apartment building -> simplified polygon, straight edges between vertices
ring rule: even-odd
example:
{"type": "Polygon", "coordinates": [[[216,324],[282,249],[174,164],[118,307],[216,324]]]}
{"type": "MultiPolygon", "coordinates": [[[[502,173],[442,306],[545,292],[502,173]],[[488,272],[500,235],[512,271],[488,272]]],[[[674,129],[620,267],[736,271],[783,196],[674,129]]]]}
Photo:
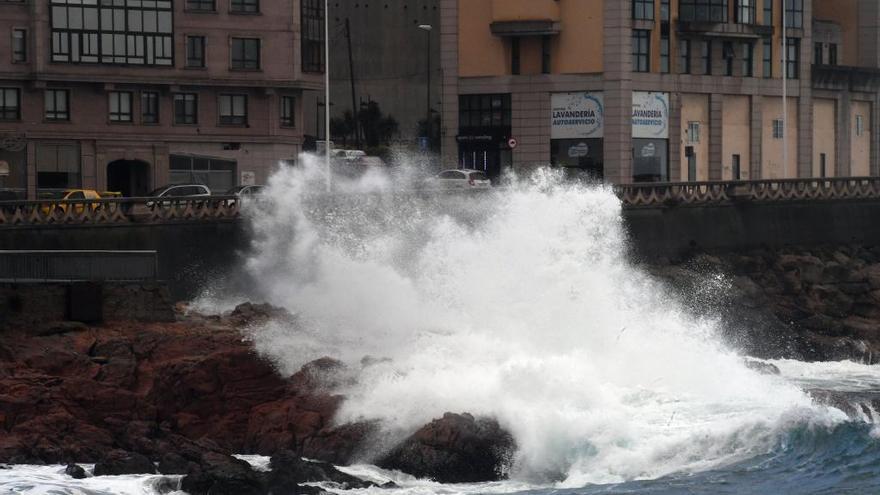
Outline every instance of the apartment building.
{"type": "Polygon", "coordinates": [[[494,177],[508,168],[519,169],[548,163],[617,183],[672,181],[732,180],[877,175],[880,171],[878,156],[878,90],[880,76],[880,3],[872,0],[441,0],[444,144],[444,165],[485,169],[494,177]],[[783,71],[788,75],[783,106],[783,71]]]}
{"type": "Polygon", "coordinates": [[[199,182],[218,193],[241,183],[262,183],[279,161],[294,159],[302,147],[302,92],[322,88],[323,56],[323,0],[276,1],[272,0],[0,0],[0,190],[30,199],[52,190],[83,187],[140,195],[170,183],[199,182]]]}

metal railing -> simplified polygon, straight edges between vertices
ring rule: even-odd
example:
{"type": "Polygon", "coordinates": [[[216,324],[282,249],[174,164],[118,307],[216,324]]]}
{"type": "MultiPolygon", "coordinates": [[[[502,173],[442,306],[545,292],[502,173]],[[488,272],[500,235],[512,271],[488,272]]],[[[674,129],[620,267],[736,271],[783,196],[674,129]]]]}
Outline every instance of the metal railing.
{"type": "Polygon", "coordinates": [[[233,196],[212,196],[207,197],[155,198],[121,198],[62,200],[0,201],[0,227],[9,226],[97,224],[151,223],[165,223],[185,221],[214,221],[233,220],[239,216],[240,198],[233,196]]]}
{"type": "Polygon", "coordinates": [[[158,277],[158,259],[156,251],[134,251],[68,250],[52,251],[0,250],[0,281],[10,282],[83,281],[156,281],[158,277]]]}

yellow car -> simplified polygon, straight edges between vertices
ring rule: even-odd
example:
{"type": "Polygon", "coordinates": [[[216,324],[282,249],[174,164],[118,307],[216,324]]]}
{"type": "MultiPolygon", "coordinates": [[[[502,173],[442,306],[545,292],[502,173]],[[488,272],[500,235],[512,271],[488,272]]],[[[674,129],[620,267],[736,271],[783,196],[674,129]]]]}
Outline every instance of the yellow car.
{"type": "MultiPolygon", "coordinates": [[[[56,201],[96,199],[117,197],[121,197],[121,193],[115,192],[99,192],[89,189],[70,189],[66,190],[48,193],[41,195],[41,199],[56,201]]],[[[47,214],[54,211],[66,212],[71,205],[67,203],[52,203],[41,205],[42,213],[47,214]]],[[[82,213],[88,205],[90,209],[94,210],[100,207],[101,203],[77,203],[72,206],[77,213],[82,213]]]]}

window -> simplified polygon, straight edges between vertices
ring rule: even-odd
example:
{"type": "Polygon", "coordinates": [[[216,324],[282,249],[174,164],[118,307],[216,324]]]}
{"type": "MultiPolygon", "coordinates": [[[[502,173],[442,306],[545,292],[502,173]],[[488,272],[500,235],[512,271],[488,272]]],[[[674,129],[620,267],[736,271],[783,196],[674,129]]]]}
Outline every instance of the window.
{"type": "Polygon", "coordinates": [[[143,92],[141,95],[141,101],[142,123],[147,124],[155,124],[159,123],[159,94],[156,92],[143,92]]]}
{"type": "Polygon", "coordinates": [[[742,77],[754,77],[754,45],[750,42],[744,42],[742,45],[743,54],[742,52],[742,77]]]}
{"type": "Polygon", "coordinates": [[[741,180],[741,155],[735,153],[732,157],[732,169],[731,174],[732,180],[737,181],[741,180]]]}
{"type": "Polygon", "coordinates": [[[301,0],[302,36],[302,49],[301,47],[302,67],[303,72],[323,72],[324,68],[324,12],[322,0],[301,0]]]}
{"type": "MultiPolygon", "coordinates": [[[[236,162],[231,160],[209,157],[171,154],[169,162],[169,180],[171,184],[205,184],[212,192],[223,192],[227,191],[236,185],[235,176],[236,162]]],[[[205,191],[198,190],[189,192],[202,193],[205,191]]]]}
{"type": "Polygon", "coordinates": [[[194,93],[178,93],[174,95],[174,124],[198,124],[198,95],[194,93]]]}
{"type": "Polygon", "coordinates": [[[838,61],[838,48],[836,43],[830,43],[828,51],[828,65],[837,65],[838,61]]]}
{"type": "Polygon", "coordinates": [[[259,13],[259,0],[231,0],[230,8],[230,12],[235,13],[259,13]]]}
{"type": "Polygon", "coordinates": [[[519,75],[521,70],[520,63],[520,39],[517,37],[513,37],[510,39],[511,43],[511,75],[519,75]]]}
{"type": "Polygon", "coordinates": [[[826,175],[827,161],[827,157],[826,153],[820,153],[820,177],[825,179],[826,175]]]}
{"type": "Polygon", "coordinates": [[[295,98],[291,96],[282,96],[280,101],[281,105],[280,111],[281,127],[295,127],[295,98]]]}
{"type": "Polygon", "coordinates": [[[128,92],[113,91],[109,93],[109,120],[112,122],[132,122],[132,93],[128,92]]]}
{"type": "Polygon", "coordinates": [[[803,28],[804,8],[804,0],[785,0],[786,16],[786,23],[788,28],[803,28]]]}
{"type": "Polygon", "coordinates": [[[688,122],[688,129],[687,142],[690,144],[700,144],[700,133],[701,129],[700,122],[688,122]]]}
{"type": "Polygon", "coordinates": [[[728,21],[728,0],[680,0],[679,13],[680,20],[687,22],[702,22],[725,23],[728,21]]]}
{"type": "Polygon", "coordinates": [[[548,36],[542,36],[542,74],[550,74],[552,70],[551,59],[552,47],[551,42],[551,38],[548,36]]]}
{"type": "Polygon", "coordinates": [[[79,146],[75,144],[46,144],[36,143],[35,148],[36,185],[38,190],[45,189],[57,189],[76,188],[80,186],[81,176],[80,172],[81,156],[79,146]]]}
{"type": "Polygon", "coordinates": [[[650,31],[646,30],[633,30],[632,43],[632,70],[636,72],[647,72],[650,70],[649,65],[650,56],[649,55],[649,39],[650,31]]]}
{"type": "Polygon", "coordinates": [[[50,0],[52,33],[51,42],[51,61],[57,62],[172,66],[173,62],[172,19],[172,0],[101,0],[100,7],[97,0],[50,0]]]}
{"type": "Polygon", "coordinates": [[[459,134],[466,135],[485,134],[494,132],[498,134],[509,131],[511,124],[511,99],[509,94],[486,94],[482,95],[461,95],[459,99],[459,134]]]}
{"type": "Polygon", "coordinates": [[[763,5],[763,24],[767,26],[773,26],[773,2],[776,0],[764,0],[763,5]]]}
{"type": "Polygon", "coordinates": [[[856,136],[861,137],[864,133],[864,117],[861,115],[856,115],[855,124],[856,130],[855,128],[856,134],[856,136]]]}
{"type": "Polygon", "coordinates": [[[787,45],[787,75],[788,79],[798,79],[800,67],[799,59],[800,49],[800,39],[796,38],[788,38],[787,45]]]}
{"type": "Polygon", "coordinates": [[[670,73],[670,40],[668,36],[661,36],[660,43],[660,67],[661,73],[670,73]]]}
{"type": "Polygon", "coordinates": [[[735,12],[736,14],[736,22],[742,24],[755,24],[756,18],[756,0],[736,0],[735,12]]]}
{"type": "Polygon", "coordinates": [[[763,43],[763,77],[768,79],[773,77],[773,63],[772,59],[773,55],[773,44],[771,39],[765,39],[763,43]]]}
{"type": "Polygon", "coordinates": [[[13,29],[12,34],[12,61],[15,63],[22,63],[27,61],[27,31],[24,29],[13,29]]]}
{"type": "Polygon", "coordinates": [[[691,44],[690,40],[684,39],[679,41],[679,72],[683,74],[691,74],[691,44]]]}
{"type": "Polygon", "coordinates": [[[702,64],[703,74],[708,75],[712,75],[712,42],[708,40],[702,42],[701,49],[701,58],[702,64]]]}
{"type": "Polygon", "coordinates": [[[193,68],[205,68],[205,36],[186,36],[186,67],[193,68]]]}
{"type": "Polygon", "coordinates": [[[724,42],[722,46],[722,55],[725,62],[725,76],[733,76],[734,68],[734,62],[735,56],[732,42],[724,42]]]}
{"type": "Polygon", "coordinates": [[[823,43],[814,43],[814,65],[823,65],[823,43]]]}
{"type": "Polygon", "coordinates": [[[775,119],[773,122],[773,139],[782,139],[784,132],[784,123],[782,119],[775,119]]]}
{"type": "Polygon", "coordinates": [[[660,18],[661,22],[670,22],[670,0],[661,0],[660,7],[660,18]]]}
{"type": "Polygon", "coordinates": [[[249,70],[256,70],[260,68],[260,40],[253,38],[233,38],[231,50],[231,62],[230,66],[232,69],[249,70]]]}
{"type": "Polygon", "coordinates": [[[215,11],[215,4],[214,0],[186,0],[185,9],[188,11],[211,12],[215,11]]]}
{"type": "Polygon", "coordinates": [[[50,89],[45,91],[45,119],[51,121],[68,121],[70,118],[69,101],[69,91],[61,89],[50,89]]]}
{"type": "Polygon", "coordinates": [[[654,0],[633,0],[632,5],[633,13],[632,11],[633,19],[638,20],[654,20],[654,0]]]}
{"type": "Polygon", "coordinates": [[[15,121],[20,120],[21,114],[21,109],[20,90],[17,88],[0,88],[0,121],[15,121]]]}
{"type": "Polygon", "coordinates": [[[227,125],[247,125],[247,95],[219,95],[219,123],[227,125]]]}

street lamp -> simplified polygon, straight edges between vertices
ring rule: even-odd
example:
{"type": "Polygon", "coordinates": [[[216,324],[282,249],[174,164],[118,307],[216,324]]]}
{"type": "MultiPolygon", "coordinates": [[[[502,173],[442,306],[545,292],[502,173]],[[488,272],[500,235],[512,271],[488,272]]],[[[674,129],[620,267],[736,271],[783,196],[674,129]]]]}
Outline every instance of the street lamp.
{"type": "Polygon", "coordinates": [[[426,139],[429,148],[431,139],[431,73],[430,56],[431,52],[430,39],[430,34],[433,28],[431,24],[422,24],[417,27],[426,32],[426,68],[427,80],[426,114],[425,129],[426,139]]]}

